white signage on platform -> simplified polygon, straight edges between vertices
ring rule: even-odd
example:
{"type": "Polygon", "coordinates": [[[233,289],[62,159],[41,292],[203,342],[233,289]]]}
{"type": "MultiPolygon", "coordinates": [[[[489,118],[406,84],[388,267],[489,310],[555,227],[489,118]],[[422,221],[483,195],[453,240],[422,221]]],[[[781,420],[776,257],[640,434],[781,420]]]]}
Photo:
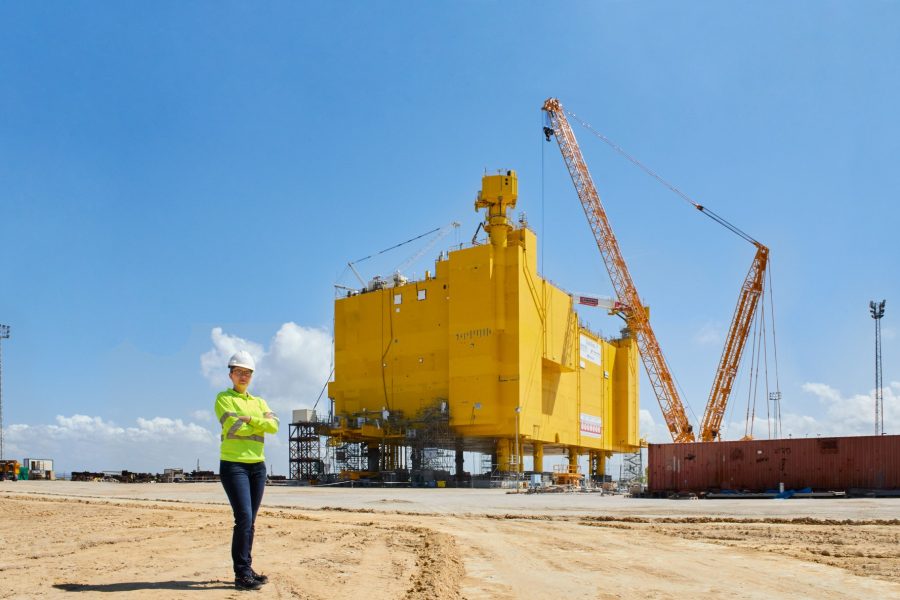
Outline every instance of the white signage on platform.
{"type": "Polygon", "coordinates": [[[580,431],[583,436],[596,438],[600,438],[602,435],[602,418],[585,413],[580,413],[580,431]]]}
{"type": "Polygon", "coordinates": [[[583,334],[580,337],[580,350],[581,358],[592,362],[598,365],[601,365],[601,351],[600,344],[596,341],[583,334]]]}

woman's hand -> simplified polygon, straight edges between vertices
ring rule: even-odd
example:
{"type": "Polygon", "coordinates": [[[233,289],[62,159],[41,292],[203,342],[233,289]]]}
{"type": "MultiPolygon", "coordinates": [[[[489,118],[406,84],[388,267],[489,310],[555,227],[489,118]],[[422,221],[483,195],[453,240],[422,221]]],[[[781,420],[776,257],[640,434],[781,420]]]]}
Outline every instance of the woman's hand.
{"type": "Polygon", "coordinates": [[[251,420],[251,417],[249,416],[242,416],[244,415],[240,416],[239,415],[238,419],[247,424],[250,424],[251,420]]]}

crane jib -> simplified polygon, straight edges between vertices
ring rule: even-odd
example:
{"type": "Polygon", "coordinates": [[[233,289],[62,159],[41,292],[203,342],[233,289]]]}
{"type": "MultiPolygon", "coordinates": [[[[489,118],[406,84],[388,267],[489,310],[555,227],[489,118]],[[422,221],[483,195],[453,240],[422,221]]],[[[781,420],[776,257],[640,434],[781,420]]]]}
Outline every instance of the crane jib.
{"type": "Polygon", "coordinates": [[[616,151],[709,218],[755,246],[757,251],[749,272],[742,285],[738,301],[701,424],[700,437],[703,441],[720,440],[720,428],[746,343],[763,291],[768,260],[768,248],[710,209],[698,203],[573,113],[564,110],[558,99],[549,98],[543,106],[550,124],[542,128],[547,142],[555,135],[561,151],[619,299],[635,309],[628,325],[635,330],[640,353],[670,431],[675,441],[694,441],[690,426],[682,418],[684,411],[657,343],[637,295],[591,179],[568,121],[566,113],[616,151]]]}
{"type": "Polygon", "coordinates": [[[671,435],[676,442],[694,442],[693,429],[688,420],[672,376],[651,326],[647,312],[641,301],[607,217],[576,139],[558,99],[549,98],[542,108],[547,114],[550,124],[543,130],[547,141],[554,135],[569,173],[611,280],[617,299],[631,309],[626,314],[626,320],[636,339],[639,352],[671,435]]]}

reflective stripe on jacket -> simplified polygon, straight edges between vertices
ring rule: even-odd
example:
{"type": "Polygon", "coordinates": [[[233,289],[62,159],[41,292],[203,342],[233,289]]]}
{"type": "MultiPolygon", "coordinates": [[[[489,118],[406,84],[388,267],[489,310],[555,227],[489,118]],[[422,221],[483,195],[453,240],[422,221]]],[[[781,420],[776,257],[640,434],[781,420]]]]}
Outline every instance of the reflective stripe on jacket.
{"type": "Polygon", "coordinates": [[[278,417],[270,410],[265,400],[253,396],[247,393],[241,394],[233,389],[227,389],[217,395],[215,407],[216,416],[222,426],[220,459],[233,462],[252,463],[264,461],[264,433],[276,434],[279,426],[278,417]],[[242,421],[239,416],[247,416],[252,419],[249,424],[242,421]]]}

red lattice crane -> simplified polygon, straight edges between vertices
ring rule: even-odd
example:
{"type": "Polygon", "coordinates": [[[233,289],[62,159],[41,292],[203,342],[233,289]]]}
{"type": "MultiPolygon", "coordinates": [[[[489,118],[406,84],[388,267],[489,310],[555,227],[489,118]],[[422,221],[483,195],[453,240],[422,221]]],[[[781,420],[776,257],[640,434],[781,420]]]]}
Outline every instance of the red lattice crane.
{"type": "MultiPolygon", "coordinates": [[[[694,437],[668,369],[618,247],[595,188],[563,109],[558,100],[551,98],[546,101],[543,107],[550,119],[551,127],[545,128],[547,139],[554,133],[600,249],[620,302],[627,307],[638,307],[636,311],[619,310],[636,334],[640,352],[673,440],[677,442],[693,442],[694,437]]],[[[749,271],[743,283],[701,424],[700,441],[721,440],[720,429],[746,344],[764,289],[769,253],[769,249],[709,209],[697,203],[613,143],[586,123],[578,119],[582,124],[614,149],[707,216],[755,246],[757,250],[749,271]]]]}
{"type": "Polygon", "coordinates": [[[720,439],[720,428],[750,330],[763,291],[768,260],[769,248],[753,240],[757,250],[753,262],[743,283],[726,342],[715,377],[701,425],[700,441],[714,441],[720,439]]]}
{"type": "Polygon", "coordinates": [[[542,106],[549,118],[550,126],[544,130],[548,140],[554,134],[610,277],[617,298],[625,307],[622,313],[637,343],[641,358],[658,401],[668,428],[675,442],[694,442],[694,434],[670,371],[649,321],[649,315],[638,294],[610,225],[599,196],[563,108],[558,99],[550,98],[542,106]]]}

